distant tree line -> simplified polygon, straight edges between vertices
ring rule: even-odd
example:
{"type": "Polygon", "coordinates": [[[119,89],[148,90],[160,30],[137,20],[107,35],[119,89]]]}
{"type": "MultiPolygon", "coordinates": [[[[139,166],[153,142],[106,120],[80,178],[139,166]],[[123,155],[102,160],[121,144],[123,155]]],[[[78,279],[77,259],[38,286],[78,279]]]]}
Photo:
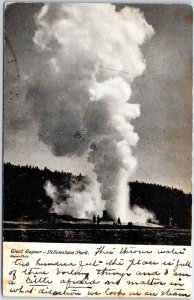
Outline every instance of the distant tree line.
{"type": "Polygon", "coordinates": [[[148,210],[152,211],[161,224],[168,226],[171,218],[172,226],[176,226],[179,228],[191,228],[191,216],[192,196],[190,193],[186,195],[183,191],[173,188],[162,186],[155,184],[143,183],[135,182],[130,183],[130,193],[131,205],[137,205],[148,210]]]}
{"type": "Polygon", "coordinates": [[[61,185],[65,189],[70,189],[72,183],[83,180],[84,177],[82,175],[76,176],[71,173],[61,171],[55,171],[53,172],[46,168],[42,170],[37,167],[25,166],[16,166],[9,163],[4,163],[4,180],[3,189],[4,193],[3,198],[4,210],[4,220],[13,220],[26,217],[31,219],[43,217],[47,215],[52,204],[52,200],[46,194],[44,187],[48,179],[55,185],[60,187],[61,185]]]}
{"type": "MultiPolygon", "coordinates": [[[[76,176],[71,173],[61,171],[55,171],[53,172],[46,168],[42,170],[37,167],[25,166],[15,166],[10,163],[6,163],[4,166],[3,201],[3,216],[4,220],[33,219],[44,218],[48,217],[50,208],[52,204],[52,200],[46,194],[44,187],[47,180],[49,180],[55,185],[68,190],[74,182],[82,181],[85,177],[81,175],[76,176]]],[[[130,202],[131,206],[137,205],[152,211],[160,222],[160,224],[167,225],[169,224],[169,219],[171,219],[174,225],[180,228],[191,228],[191,206],[192,198],[191,194],[186,194],[182,191],[175,189],[154,184],[131,182],[130,185],[130,202]]]]}

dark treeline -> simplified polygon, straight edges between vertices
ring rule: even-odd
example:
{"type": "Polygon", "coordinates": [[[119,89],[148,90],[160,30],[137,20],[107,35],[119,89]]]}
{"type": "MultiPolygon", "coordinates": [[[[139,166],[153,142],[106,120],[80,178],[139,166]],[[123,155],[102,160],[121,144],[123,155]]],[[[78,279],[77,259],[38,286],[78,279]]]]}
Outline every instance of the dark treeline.
{"type": "Polygon", "coordinates": [[[171,220],[172,226],[176,226],[179,228],[191,228],[191,218],[192,194],[186,194],[180,190],[155,184],[132,182],[130,185],[130,191],[131,205],[137,205],[148,210],[152,211],[161,224],[168,226],[171,220]]]}
{"type": "Polygon", "coordinates": [[[48,179],[55,185],[59,187],[61,186],[65,189],[70,189],[72,183],[83,180],[84,177],[80,174],[79,176],[75,176],[71,173],[55,171],[53,172],[46,168],[42,170],[37,167],[25,166],[15,166],[7,162],[4,166],[4,220],[15,220],[19,218],[39,218],[48,215],[50,208],[52,204],[52,200],[46,194],[44,187],[48,179]]]}
{"type": "MultiPolygon", "coordinates": [[[[53,172],[46,168],[42,171],[38,167],[24,166],[15,166],[7,162],[4,166],[4,220],[33,219],[44,218],[48,217],[49,211],[53,201],[47,196],[44,187],[47,180],[50,180],[53,184],[66,189],[70,189],[72,183],[82,181],[84,177],[82,175],[76,176],[70,173],[57,171],[53,172]]],[[[191,224],[191,204],[192,198],[191,194],[186,194],[179,190],[154,184],[141,183],[137,182],[132,182],[130,185],[130,190],[131,206],[136,205],[154,212],[161,225],[162,224],[168,226],[170,218],[173,225],[182,228],[190,228],[191,224]]]]}

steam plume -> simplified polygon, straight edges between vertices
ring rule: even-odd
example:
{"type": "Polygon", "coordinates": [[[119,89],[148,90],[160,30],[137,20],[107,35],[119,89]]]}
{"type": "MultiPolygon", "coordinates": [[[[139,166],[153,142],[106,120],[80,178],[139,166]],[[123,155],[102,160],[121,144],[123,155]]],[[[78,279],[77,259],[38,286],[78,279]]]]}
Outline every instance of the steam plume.
{"type": "Polygon", "coordinates": [[[91,218],[91,213],[94,212],[97,214],[101,214],[104,206],[104,202],[102,201],[98,185],[96,184],[94,180],[90,180],[86,177],[83,181],[72,184],[70,191],[68,191],[62,187],[57,187],[49,181],[46,182],[45,187],[47,194],[53,201],[52,206],[50,210],[51,213],[56,213],[59,215],[64,215],[64,214],[73,216],[76,218],[91,218]]]}
{"type": "Polygon", "coordinates": [[[128,6],[117,12],[113,4],[48,4],[43,6],[35,18],[37,29],[34,36],[34,43],[44,57],[43,62],[39,67],[38,77],[36,73],[29,87],[27,96],[39,125],[39,138],[48,145],[56,156],[78,156],[85,155],[94,170],[93,179],[85,190],[80,192],[74,186],[67,201],[60,202],[60,194],[56,187],[47,184],[46,191],[53,200],[52,210],[59,214],[66,213],[80,217],[87,217],[105,208],[113,218],[119,217],[123,220],[144,221],[152,215],[141,209],[131,210],[129,206],[129,195],[128,182],[131,174],[135,169],[137,162],[132,154],[131,147],[136,145],[138,141],[138,136],[130,122],[141,114],[139,104],[130,104],[129,100],[132,94],[131,85],[134,79],[142,74],[145,69],[145,61],[139,47],[154,34],[153,27],[147,24],[140,10],[128,6]]]}

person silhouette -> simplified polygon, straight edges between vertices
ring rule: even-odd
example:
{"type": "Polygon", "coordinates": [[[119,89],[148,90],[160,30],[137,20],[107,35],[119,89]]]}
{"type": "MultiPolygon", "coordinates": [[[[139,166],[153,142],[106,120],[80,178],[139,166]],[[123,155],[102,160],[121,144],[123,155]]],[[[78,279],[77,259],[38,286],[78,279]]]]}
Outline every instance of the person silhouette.
{"type": "Polygon", "coordinates": [[[118,223],[117,221],[118,225],[121,225],[121,221],[119,217],[118,219],[118,223]]]}
{"type": "Polygon", "coordinates": [[[100,222],[100,218],[98,214],[97,219],[97,224],[101,223],[100,222]]]}
{"type": "Polygon", "coordinates": [[[94,214],[93,219],[93,224],[97,223],[96,222],[96,216],[94,214]]]}

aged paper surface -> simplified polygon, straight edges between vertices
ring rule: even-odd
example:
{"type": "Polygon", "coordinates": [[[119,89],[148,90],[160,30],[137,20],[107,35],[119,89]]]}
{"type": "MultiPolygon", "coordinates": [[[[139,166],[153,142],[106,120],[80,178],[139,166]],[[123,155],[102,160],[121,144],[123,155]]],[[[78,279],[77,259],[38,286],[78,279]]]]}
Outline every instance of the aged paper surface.
{"type": "Polygon", "coordinates": [[[174,5],[89,3],[28,3],[5,4],[4,17],[4,107],[3,240],[3,291],[5,296],[71,297],[191,298],[191,226],[192,186],[191,180],[192,166],[192,37],[193,13],[191,5],[174,5]]]}
{"type": "Polygon", "coordinates": [[[4,267],[3,271],[4,285],[4,296],[28,296],[51,297],[56,296],[65,297],[112,297],[171,298],[176,297],[187,298],[191,298],[191,247],[171,246],[159,246],[127,245],[103,245],[79,244],[46,244],[30,243],[16,243],[4,242],[4,267]]]}

